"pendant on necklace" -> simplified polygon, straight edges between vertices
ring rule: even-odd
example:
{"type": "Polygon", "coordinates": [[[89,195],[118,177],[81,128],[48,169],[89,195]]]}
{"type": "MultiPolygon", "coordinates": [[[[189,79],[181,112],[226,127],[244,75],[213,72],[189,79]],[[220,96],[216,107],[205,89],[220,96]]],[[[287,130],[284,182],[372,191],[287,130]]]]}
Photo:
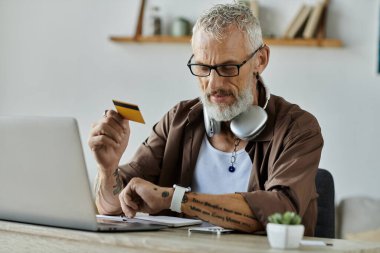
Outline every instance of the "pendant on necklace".
{"type": "Polygon", "coordinates": [[[231,164],[228,169],[230,171],[228,172],[234,173],[236,169],[234,166],[234,165],[236,161],[237,153],[236,155],[238,144],[239,146],[240,141],[241,140],[235,137],[234,149],[232,153],[231,160],[231,164]]]}
{"type": "Polygon", "coordinates": [[[230,167],[229,165],[229,170],[228,168],[229,172],[233,173],[234,172],[235,172],[236,169],[235,168],[232,164],[230,167]]]}

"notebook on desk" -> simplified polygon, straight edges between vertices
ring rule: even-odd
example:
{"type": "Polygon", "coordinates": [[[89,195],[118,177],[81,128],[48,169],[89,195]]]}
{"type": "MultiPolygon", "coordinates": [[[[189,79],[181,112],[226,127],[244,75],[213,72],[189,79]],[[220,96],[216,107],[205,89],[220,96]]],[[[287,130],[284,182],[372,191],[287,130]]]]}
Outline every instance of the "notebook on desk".
{"type": "Polygon", "coordinates": [[[167,226],[134,222],[129,223],[123,222],[110,224],[96,222],[96,211],[89,181],[77,122],[74,118],[32,117],[0,117],[0,219],[5,220],[68,228],[93,231],[134,231],[157,230],[167,226]]]}

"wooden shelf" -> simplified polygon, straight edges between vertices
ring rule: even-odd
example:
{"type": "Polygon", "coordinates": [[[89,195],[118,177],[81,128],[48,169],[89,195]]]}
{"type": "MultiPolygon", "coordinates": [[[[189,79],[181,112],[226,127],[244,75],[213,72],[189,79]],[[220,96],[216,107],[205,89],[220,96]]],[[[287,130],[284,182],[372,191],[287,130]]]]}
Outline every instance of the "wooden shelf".
{"type": "MultiPolygon", "coordinates": [[[[273,38],[265,38],[265,43],[269,45],[290,46],[299,46],[320,47],[342,47],[343,43],[337,39],[295,39],[273,38]]],[[[190,43],[191,36],[176,37],[165,35],[160,36],[138,36],[134,37],[112,36],[110,38],[111,41],[122,43],[190,43]]]]}
{"type": "MultiPolygon", "coordinates": [[[[295,46],[318,47],[342,47],[343,45],[342,41],[335,39],[330,39],[326,38],[326,18],[327,8],[330,0],[324,0],[325,7],[323,11],[322,16],[317,33],[316,39],[306,39],[298,38],[294,39],[276,38],[264,38],[265,43],[269,45],[288,46],[295,46]]],[[[133,36],[111,36],[109,40],[120,43],[190,43],[191,36],[187,36],[177,37],[167,35],[155,36],[142,36],[143,19],[146,0],[141,0],[141,2],[139,14],[135,32],[133,36]]]]}
{"type": "Polygon", "coordinates": [[[337,39],[331,39],[327,38],[321,39],[301,39],[296,38],[296,39],[275,38],[274,38],[264,38],[265,43],[269,45],[290,46],[299,46],[320,47],[342,47],[343,45],[342,41],[337,39]]]}
{"type": "Polygon", "coordinates": [[[165,35],[160,35],[162,36],[145,36],[129,37],[115,36],[111,36],[110,39],[115,42],[140,43],[190,43],[191,36],[185,36],[177,37],[165,35]]]}

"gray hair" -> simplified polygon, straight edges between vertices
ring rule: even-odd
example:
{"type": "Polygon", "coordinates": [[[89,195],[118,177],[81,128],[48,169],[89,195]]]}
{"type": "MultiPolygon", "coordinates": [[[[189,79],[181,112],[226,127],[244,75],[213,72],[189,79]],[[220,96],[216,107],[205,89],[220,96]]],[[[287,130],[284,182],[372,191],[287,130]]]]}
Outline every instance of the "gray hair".
{"type": "Polygon", "coordinates": [[[247,45],[252,47],[252,50],[259,47],[263,44],[263,40],[262,35],[260,24],[258,20],[252,13],[250,9],[246,6],[242,4],[233,3],[235,4],[218,4],[214,6],[210,9],[204,12],[198,19],[195,24],[193,28],[193,34],[200,30],[210,33],[213,37],[219,41],[223,40],[228,35],[227,32],[231,25],[236,27],[245,34],[248,39],[249,44],[247,45]]]}

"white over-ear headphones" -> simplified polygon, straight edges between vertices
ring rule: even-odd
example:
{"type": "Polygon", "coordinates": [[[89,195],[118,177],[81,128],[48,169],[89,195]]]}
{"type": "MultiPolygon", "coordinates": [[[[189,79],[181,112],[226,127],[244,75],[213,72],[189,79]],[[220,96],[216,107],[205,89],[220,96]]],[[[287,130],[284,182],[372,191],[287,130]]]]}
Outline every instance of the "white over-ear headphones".
{"type": "MultiPolygon", "coordinates": [[[[267,120],[268,116],[265,110],[268,104],[270,97],[270,93],[268,88],[262,83],[265,90],[266,96],[266,101],[264,106],[262,107],[255,105],[250,106],[247,111],[244,112],[232,119],[230,126],[231,130],[235,136],[243,140],[251,140],[258,136],[262,131],[265,127],[267,120]]],[[[205,126],[206,132],[209,137],[219,133],[221,129],[221,123],[209,117],[206,110],[203,105],[203,110],[205,126]]]]}

